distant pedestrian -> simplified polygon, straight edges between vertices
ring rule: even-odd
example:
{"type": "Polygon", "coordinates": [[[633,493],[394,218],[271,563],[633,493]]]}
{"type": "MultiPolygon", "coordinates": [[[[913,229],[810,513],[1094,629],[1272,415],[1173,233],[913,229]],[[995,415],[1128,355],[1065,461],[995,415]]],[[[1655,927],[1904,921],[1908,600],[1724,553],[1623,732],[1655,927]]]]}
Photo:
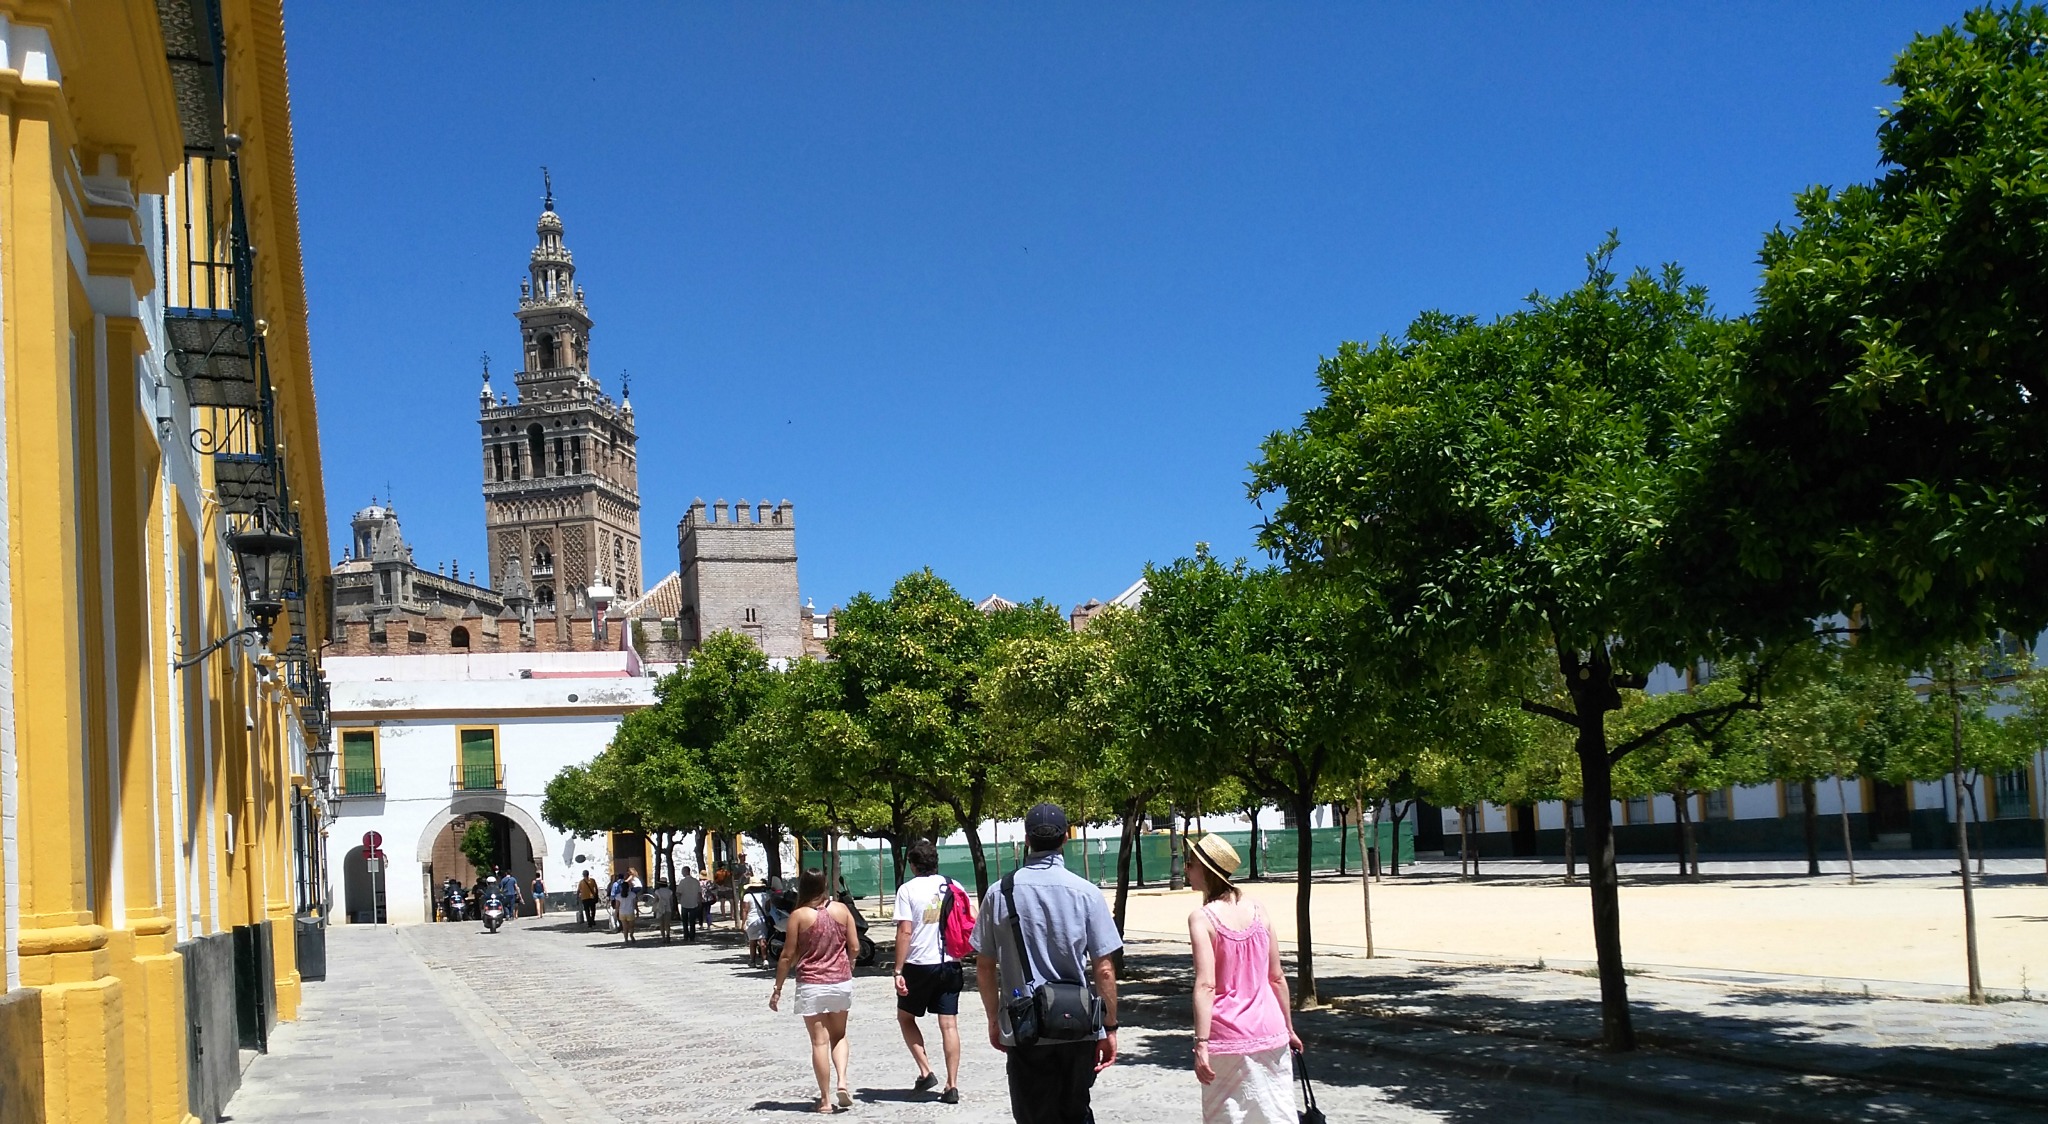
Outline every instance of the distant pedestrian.
{"type": "Polygon", "coordinates": [[[757,884],[748,891],[740,906],[744,934],[748,944],[749,967],[760,968],[767,959],[767,936],[771,913],[770,889],[766,884],[757,884]]]}
{"type": "Polygon", "coordinates": [[[852,1107],[848,1073],[849,1049],[845,1035],[853,994],[851,961],[858,953],[857,932],[848,908],[829,897],[824,873],[806,869],[799,880],[799,905],[789,918],[787,940],[777,965],[775,985],[768,1004],[771,1011],[778,1010],[784,982],[793,973],[796,977],[796,1011],[803,1019],[811,1043],[812,1063],[821,1096],[815,1112],[828,1113],[852,1107]],[[832,1078],[835,1068],[838,1076],[834,1106],[832,1078]]]}
{"type": "Polygon", "coordinates": [[[1039,804],[1026,813],[1025,830],[1028,853],[1023,863],[987,893],[973,934],[979,991],[987,1016],[990,1045],[1007,1054],[1006,1070],[1013,1117],[1020,1124],[1093,1124],[1089,1095],[1097,1075],[1117,1060],[1117,993],[1112,957],[1123,945],[1100,889],[1065,869],[1061,850],[1069,832],[1066,816],[1056,804],[1039,804]]]}
{"type": "Polygon", "coordinates": [[[620,929],[626,944],[634,943],[638,924],[637,911],[641,888],[637,872],[629,870],[621,877],[618,906],[620,929]]]}
{"type": "Polygon", "coordinates": [[[653,892],[655,921],[664,944],[670,943],[676,908],[676,898],[675,891],[666,878],[659,880],[653,892]]]}
{"type": "Polygon", "coordinates": [[[522,898],[521,886],[518,878],[513,872],[506,870],[501,873],[499,890],[503,899],[508,921],[518,916],[522,898]]]}
{"type": "Polygon", "coordinates": [[[606,895],[610,916],[610,931],[617,932],[623,928],[620,919],[620,901],[624,892],[625,880],[623,873],[616,873],[607,885],[606,895]]]}
{"type": "Polygon", "coordinates": [[[960,1101],[957,1085],[961,1048],[957,1023],[959,996],[964,982],[961,962],[946,946],[945,935],[956,909],[970,925],[973,913],[967,897],[952,880],[938,873],[937,849],[929,840],[917,840],[909,849],[906,857],[916,876],[900,885],[894,898],[895,946],[895,984],[899,1028],[919,1071],[912,1090],[923,1093],[939,1082],[928,1057],[919,1019],[928,1012],[937,1016],[946,1068],[945,1085],[939,1100],[951,1105],[960,1101]]]}
{"type": "Polygon", "coordinates": [[[1189,848],[1186,869],[1189,886],[1203,895],[1203,905],[1188,915],[1196,985],[1193,992],[1194,1070],[1202,1087],[1204,1124],[1297,1124],[1290,1053],[1303,1047],[1292,1026],[1290,989],[1262,905],[1244,898],[1229,880],[1241,861],[1227,841],[1208,833],[1189,848]]]}
{"type": "Polygon", "coordinates": [[[600,888],[591,875],[590,870],[585,869],[578,887],[579,903],[586,928],[594,928],[596,924],[596,912],[600,895],[600,888]]]}
{"type": "Polygon", "coordinates": [[[700,922],[704,896],[702,884],[694,875],[692,868],[685,867],[675,889],[676,906],[680,910],[684,942],[694,942],[700,922]]]}
{"type": "Polygon", "coordinates": [[[544,916],[544,903],[545,889],[542,873],[537,870],[531,884],[531,891],[535,914],[536,918],[544,916]]]}

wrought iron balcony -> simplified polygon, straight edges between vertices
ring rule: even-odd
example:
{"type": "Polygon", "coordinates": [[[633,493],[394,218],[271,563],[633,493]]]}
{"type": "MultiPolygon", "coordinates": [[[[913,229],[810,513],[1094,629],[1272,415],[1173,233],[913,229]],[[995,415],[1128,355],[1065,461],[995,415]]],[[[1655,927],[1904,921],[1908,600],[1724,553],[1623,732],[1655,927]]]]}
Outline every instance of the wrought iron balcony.
{"type": "Polygon", "coordinates": [[[451,770],[451,787],[459,790],[482,791],[504,791],[504,767],[500,764],[480,765],[468,764],[454,766],[451,770]]]}
{"type": "Polygon", "coordinates": [[[353,767],[345,766],[339,770],[340,787],[336,795],[341,798],[356,798],[382,795],[384,791],[384,769],[374,767],[353,767]]]}

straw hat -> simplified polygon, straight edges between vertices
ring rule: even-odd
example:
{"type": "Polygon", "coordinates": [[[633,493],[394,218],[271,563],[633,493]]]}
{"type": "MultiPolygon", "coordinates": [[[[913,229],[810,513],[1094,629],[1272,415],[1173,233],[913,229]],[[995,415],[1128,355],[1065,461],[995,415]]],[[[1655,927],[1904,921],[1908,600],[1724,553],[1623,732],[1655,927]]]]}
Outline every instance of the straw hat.
{"type": "Polygon", "coordinates": [[[1241,864],[1241,859],[1232,846],[1220,836],[1212,833],[1205,833],[1190,847],[1190,854],[1199,859],[1208,871],[1227,882],[1241,864]]]}

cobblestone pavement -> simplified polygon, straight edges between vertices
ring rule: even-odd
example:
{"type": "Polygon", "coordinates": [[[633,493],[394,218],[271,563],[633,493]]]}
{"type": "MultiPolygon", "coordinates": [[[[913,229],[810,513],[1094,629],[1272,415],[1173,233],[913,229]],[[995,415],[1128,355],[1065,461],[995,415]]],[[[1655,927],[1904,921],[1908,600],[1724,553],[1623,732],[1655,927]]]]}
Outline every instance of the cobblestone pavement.
{"type": "MultiPolygon", "coordinates": [[[[401,929],[398,939],[437,975],[451,975],[477,994],[496,1032],[520,1051],[517,1063],[555,1087],[573,1081],[587,1099],[567,1120],[716,1122],[801,1115],[814,1102],[807,1047],[798,1018],[765,1009],[771,975],[746,968],[743,946],[726,933],[692,946],[644,941],[631,947],[572,923],[521,921],[492,937],[466,925],[424,925],[401,929]]],[[[1332,1050],[1315,1058],[1322,1107],[1333,1121],[1525,1121],[1694,1119],[1631,1106],[1620,1111],[1596,1097],[1470,1077],[1332,1050]]],[[[975,1124],[1009,1120],[1001,1057],[985,1044],[983,1014],[972,992],[962,997],[963,1103],[949,1107],[908,1089],[916,1073],[895,1026],[890,980],[880,969],[859,973],[851,1032],[855,1116],[888,1121],[940,1121],[975,1124]]],[[[1098,1081],[1094,1103],[1102,1122],[1199,1120],[1199,1093],[1189,1063],[1185,1016],[1155,1028],[1126,1015],[1120,1061],[1098,1081]]]]}
{"type": "Polygon", "coordinates": [[[299,1020],[280,1024],[271,1039],[271,1053],[254,1058],[226,1112],[234,1124],[344,1124],[401,1121],[463,1121],[478,1124],[540,1124],[527,1096],[539,1091],[473,1028],[462,1003],[449,1003],[443,988],[387,927],[345,926],[329,931],[327,981],[305,983],[299,1020]]]}
{"type": "MultiPolygon", "coordinates": [[[[1645,1051],[1619,1058],[1583,1047],[1598,1034],[1595,982],[1568,972],[1375,960],[1318,951],[1329,1009],[1302,1016],[1325,1112],[1340,1121],[1505,1121],[1739,1119],[1993,1121],[2039,1119],[2048,1103],[2048,1004],[2014,1003],[1974,1009],[1951,1004],[1786,993],[1694,981],[1630,980],[1645,1051]],[[1944,1086],[1972,1089],[1960,1102],[1944,1086]]],[[[336,929],[329,937],[330,981],[307,986],[303,1021],[281,1027],[228,1110],[235,1122],[441,1120],[576,1122],[734,1121],[802,1115],[813,1097],[806,1044],[797,1018],[765,1010],[770,975],[746,968],[743,947],[726,931],[695,945],[633,945],[552,917],[487,936],[468,924],[336,929]]],[[[1174,943],[1134,944],[1120,1060],[1096,1086],[1102,1122],[1198,1120],[1198,1090],[1188,1065],[1185,949],[1174,943]]],[[[1007,1121],[1001,1057],[983,1043],[978,999],[963,995],[963,1103],[952,1107],[907,1090],[914,1071],[896,1029],[888,977],[875,969],[858,974],[852,1027],[855,1116],[891,1121],[1007,1121]]]]}

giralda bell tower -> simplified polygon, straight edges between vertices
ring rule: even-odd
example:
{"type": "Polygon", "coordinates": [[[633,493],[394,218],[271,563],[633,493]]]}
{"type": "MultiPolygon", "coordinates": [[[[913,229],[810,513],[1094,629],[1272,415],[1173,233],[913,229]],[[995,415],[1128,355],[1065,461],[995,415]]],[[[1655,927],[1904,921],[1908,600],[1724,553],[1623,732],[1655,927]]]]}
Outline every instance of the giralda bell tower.
{"type": "Polygon", "coordinates": [[[592,325],[549,185],[518,309],[524,365],[515,378],[515,398],[495,394],[487,365],[479,404],[490,582],[502,592],[516,578],[528,583],[539,611],[576,609],[590,586],[609,586],[622,601],[642,593],[640,520],[633,411],[625,393],[614,404],[590,372],[589,339],[592,325]]]}

